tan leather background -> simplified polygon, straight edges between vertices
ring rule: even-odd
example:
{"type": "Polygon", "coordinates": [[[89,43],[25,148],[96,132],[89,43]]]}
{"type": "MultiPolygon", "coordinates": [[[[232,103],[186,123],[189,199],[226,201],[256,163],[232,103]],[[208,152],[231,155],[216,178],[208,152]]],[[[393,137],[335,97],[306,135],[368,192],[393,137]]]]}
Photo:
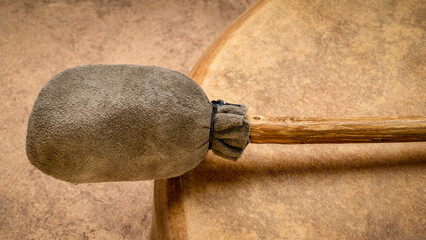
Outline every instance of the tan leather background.
{"type": "Polygon", "coordinates": [[[221,1],[157,0],[135,1],[131,0],[115,1],[29,1],[1,0],[0,5],[0,239],[145,239],[149,237],[152,207],[152,181],[140,182],[89,184],[74,185],[48,177],[31,166],[25,155],[25,145],[26,127],[30,111],[40,89],[53,75],[67,68],[77,65],[100,63],[105,64],[125,64],[155,65],[171,68],[187,74],[193,65],[208,45],[238,16],[255,0],[221,1]]]}
{"type": "MultiPolygon", "coordinates": [[[[202,86],[211,99],[222,99],[228,102],[247,104],[250,114],[322,117],[395,116],[426,115],[425,46],[425,4],[421,1],[293,1],[271,0],[264,1],[240,20],[214,44],[191,73],[202,86]]],[[[425,217],[426,143],[391,143],[386,144],[259,145],[250,144],[239,161],[235,163],[210,154],[197,168],[181,177],[167,182],[172,233],[180,239],[425,239],[425,217]]]]}

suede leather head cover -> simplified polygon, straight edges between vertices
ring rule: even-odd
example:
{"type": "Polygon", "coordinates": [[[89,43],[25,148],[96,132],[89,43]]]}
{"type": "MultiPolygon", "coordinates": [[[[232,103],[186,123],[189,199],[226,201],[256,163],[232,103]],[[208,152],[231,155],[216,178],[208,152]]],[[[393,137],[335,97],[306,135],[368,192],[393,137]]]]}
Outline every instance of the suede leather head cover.
{"type": "MultiPolygon", "coordinates": [[[[47,174],[60,179],[76,183],[114,181],[128,181],[167,178],[181,175],[198,165],[208,152],[212,105],[202,89],[191,79],[177,72],[159,67],[128,65],[89,65],[71,68],[53,77],[40,92],[30,116],[27,133],[27,155],[32,164],[47,174]]],[[[215,136],[212,149],[214,153],[229,159],[236,160],[241,154],[248,142],[249,127],[245,117],[247,109],[242,105],[224,105],[219,107],[215,119],[215,136]]]]}

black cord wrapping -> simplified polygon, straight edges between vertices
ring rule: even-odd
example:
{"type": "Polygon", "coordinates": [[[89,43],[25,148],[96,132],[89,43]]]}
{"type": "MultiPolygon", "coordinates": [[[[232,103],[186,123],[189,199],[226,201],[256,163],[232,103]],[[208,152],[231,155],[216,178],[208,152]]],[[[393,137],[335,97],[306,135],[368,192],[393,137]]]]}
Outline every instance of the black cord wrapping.
{"type": "Polygon", "coordinates": [[[209,150],[212,149],[213,142],[214,136],[214,127],[215,115],[217,111],[217,108],[221,106],[226,104],[223,100],[219,99],[220,100],[215,100],[211,101],[212,105],[211,126],[210,124],[209,144],[209,150]]]}

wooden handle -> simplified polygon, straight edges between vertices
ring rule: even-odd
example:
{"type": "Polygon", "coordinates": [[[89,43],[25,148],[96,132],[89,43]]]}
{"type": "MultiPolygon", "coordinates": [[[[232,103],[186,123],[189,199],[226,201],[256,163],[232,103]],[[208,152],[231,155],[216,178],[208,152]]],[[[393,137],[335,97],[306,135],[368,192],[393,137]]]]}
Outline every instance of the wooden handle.
{"type": "Polygon", "coordinates": [[[426,117],[399,117],[377,118],[309,118],[254,116],[248,116],[247,119],[250,124],[250,139],[251,143],[269,143],[292,144],[323,143],[352,143],[383,142],[395,142],[426,141],[426,117]]]}

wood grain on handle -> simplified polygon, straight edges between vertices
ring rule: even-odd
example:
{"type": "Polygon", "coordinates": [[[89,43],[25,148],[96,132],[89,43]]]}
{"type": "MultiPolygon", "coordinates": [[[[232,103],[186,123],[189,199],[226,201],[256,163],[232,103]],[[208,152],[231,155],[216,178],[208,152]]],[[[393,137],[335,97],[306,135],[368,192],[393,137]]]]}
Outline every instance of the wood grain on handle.
{"type": "Polygon", "coordinates": [[[426,141],[426,117],[396,117],[380,118],[376,117],[350,118],[334,118],[284,117],[252,116],[248,116],[247,119],[250,123],[250,139],[251,143],[269,143],[292,144],[323,143],[356,143],[379,142],[399,142],[426,141]]]}

